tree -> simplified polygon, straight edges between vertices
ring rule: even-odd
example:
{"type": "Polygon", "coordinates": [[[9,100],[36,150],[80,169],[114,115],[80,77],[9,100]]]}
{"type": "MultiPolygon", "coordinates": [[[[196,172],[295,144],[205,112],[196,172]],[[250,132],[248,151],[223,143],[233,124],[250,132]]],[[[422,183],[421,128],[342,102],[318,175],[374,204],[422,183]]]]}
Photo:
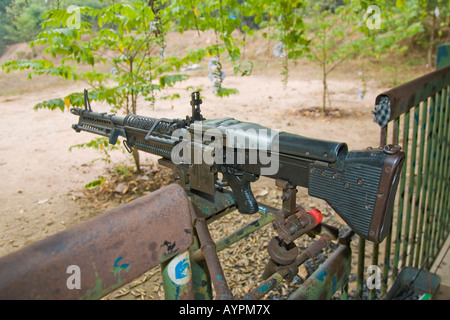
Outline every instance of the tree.
{"type": "Polygon", "coordinates": [[[47,9],[46,4],[41,1],[35,0],[14,0],[5,8],[7,20],[7,23],[4,27],[6,32],[4,38],[5,39],[12,43],[31,41],[39,32],[43,21],[42,16],[47,9]]]}
{"type": "Polygon", "coordinates": [[[27,42],[33,40],[41,30],[43,19],[42,17],[43,13],[51,9],[67,9],[67,7],[76,5],[81,6],[87,6],[95,8],[100,8],[105,6],[113,0],[48,0],[44,1],[40,0],[0,0],[0,56],[7,45],[22,42],[27,42]]]}
{"type": "Polygon", "coordinates": [[[359,32],[358,26],[361,22],[355,9],[357,9],[352,2],[345,4],[330,3],[329,1],[313,1],[309,7],[309,17],[305,27],[305,32],[309,42],[309,49],[306,55],[308,59],[321,67],[323,88],[322,97],[322,113],[325,113],[327,105],[327,98],[329,93],[328,82],[329,74],[335,70],[339,65],[360,53],[364,45],[364,35],[359,32]]]}
{"type": "MultiPolygon", "coordinates": [[[[150,6],[140,0],[140,2],[113,4],[100,9],[82,7],[70,12],[65,9],[54,9],[44,13],[43,30],[31,44],[31,46],[46,46],[44,52],[53,58],[59,58],[57,65],[48,59],[6,61],[1,67],[7,72],[14,70],[30,70],[29,77],[46,74],[70,80],[83,80],[89,85],[89,99],[95,101],[103,101],[110,105],[113,112],[137,113],[139,97],[143,97],[151,105],[155,98],[155,92],[187,79],[187,75],[176,73],[182,65],[189,61],[190,56],[180,58],[166,56],[164,50],[168,22],[167,17],[162,14],[158,5],[150,6]],[[94,17],[101,28],[96,34],[93,30],[93,19],[81,20],[79,15],[94,17]],[[102,72],[98,65],[107,65],[109,72],[102,72]],[[91,66],[87,71],[81,71],[80,65],[91,66]]],[[[84,92],[74,92],[67,96],[38,103],[35,108],[63,109],[73,107],[82,107],[84,99],[84,92]]],[[[137,172],[140,170],[139,155],[135,150],[133,154],[137,172]]]]}
{"type": "Polygon", "coordinates": [[[6,32],[6,27],[8,23],[8,19],[6,15],[6,10],[7,6],[11,3],[12,0],[0,0],[0,55],[2,55],[8,43],[7,39],[3,38],[6,36],[7,30],[6,32]]]}
{"type": "Polygon", "coordinates": [[[434,67],[436,62],[435,55],[438,37],[442,35],[442,29],[446,27],[450,27],[450,24],[447,19],[450,18],[450,8],[448,0],[418,0],[419,4],[422,10],[420,20],[422,26],[425,32],[422,38],[418,42],[423,44],[427,49],[427,62],[429,65],[434,67]]]}

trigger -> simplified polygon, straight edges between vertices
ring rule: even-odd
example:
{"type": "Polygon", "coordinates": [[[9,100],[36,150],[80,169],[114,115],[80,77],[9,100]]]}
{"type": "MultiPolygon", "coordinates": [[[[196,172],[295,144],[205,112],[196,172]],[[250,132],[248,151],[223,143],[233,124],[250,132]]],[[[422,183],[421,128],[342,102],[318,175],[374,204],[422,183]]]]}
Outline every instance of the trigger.
{"type": "Polygon", "coordinates": [[[125,148],[129,153],[132,153],[132,145],[130,145],[130,143],[126,140],[125,139],[123,143],[125,148]]]}

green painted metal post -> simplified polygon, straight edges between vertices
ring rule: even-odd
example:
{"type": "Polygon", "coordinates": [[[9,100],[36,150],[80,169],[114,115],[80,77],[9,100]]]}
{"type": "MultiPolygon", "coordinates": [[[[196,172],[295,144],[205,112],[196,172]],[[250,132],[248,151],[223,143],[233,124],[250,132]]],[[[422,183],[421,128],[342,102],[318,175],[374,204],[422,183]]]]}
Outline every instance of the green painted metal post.
{"type": "Polygon", "coordinates": [[[420,211],[421,211],[421,221],[420,226],[421,230],[417,250],[416,262],[417,266],[421,266],[425,255],[425,251],[427,240],[427,234],[426,236],[427,228],[428,216],[427,203],[429,196],[429,187],[431,184],[431,160],[432,144],[432,140],[435,112],[434,108],[435,106],[434,100],[432,97],[430,100],[428,114],[429,117],[427,122],[426,145],[426,150],[425,155],[426,157],[424,165],[424,183],[422,187],[422,199],[420,211]]]}
{"type": "MultiPolygon", "coordinates": [[[[373,243],[372,252],[372,265],[378,265],[379,251],[379,244],[377,243],[373,243]]],[[[369,292],[369,300],[374,300],[375,298],[376,288],[372,288],[369,292]]]]}
{"type": "MultiPolygon", "coordinates": [[[[419,118],[420,104],[414,107],[413,123],[412,142],[410,156],[411,154],[410,160],[408,194],[406,213],[404,243],[403,242],[402,261],[402,265],[405,266],[407,262],[407,257],[414,249],[413,241],[411,241],[410,236],[411,220],[413,216],[414,206],[414,187],[416,183],[416,177],[415,173],[416,169],[417,152],[417,145],[419,122],[419,118]]],[[[416,226],[412,229],[415,230],[416,226]]]]}
{"type": "Polygon", "coordinates": [[[200,260],[193,259],[194,253],[200,248],[200,244],[197,235],[195,235],[193,244],[190,248],[190,252],[192,275],[193,286],[194,296],[195,300],[212,300],[213,298],[212,281],[211,283],[210,274],[208,268],[204,259],[198,259],[200,260]]]}
{"type": "MultiPolygon", "coordinates": [[[[445,228],[445,235],[444,240],[448,235],[450,230],[449,226],[450,222],[450,171],[450,115],[449,113],[449,118],[447,124],[448,128],[447,135],[449,139],[446,150],[447,152],[447,160],[448,166],[446,172],[446,199],[444,202],[445,209],[446,215],[445,219],[443,222],[443,228],[445,228]]],[[[447,87],[447,104],[450,109],[450,85],[448,86],[447,87]]]]}
{"type": "Polygon", "coordinates": [[[443,178],[444,170],[444,158],[445,152],[444,148],[446,136],[444,135],[445,129],[445,123],[447,115],[447,110],[445,101],[447,93],[445,88],[441,92],[440,99],[438,107],[441,111],[440,112],[441,114],[439,122],[438,131],[439,132],[438,139],[438,152],[436,156],[437,170],[435,186],[436,194],[435,193],[434,205],[435,209],[434,210],[435,216],[433,222],[431,236],[432,236],[429,250],[432,257],[437,255],[439,247],[438,244],[438,233],[440,220],[440,216],[442,212],[442,209],[440,205],[443,194],[441,193],[444,177],[443,178]]]}
{"type": "Polygon", "coordinates": [[[213,300],[212,286],[210,276],[205,260],[199,261],[191,260],[192,278],[193,282],[194,298],[196,300],[213,300]]]}
{"type": "Polygon", "coordinates": [[[445,137],[444,146],[445,153],[444,154],[444,163],[442,191],[443,194],[442,199],[440,206],[442,210],[438,239],[440,239],[439,247],[445,240],[449,230],[448,225],[448,217],[450,216],[449,209],[450,209],[447,204],[447,200],[450,196],[449,197],[450,185],[450,145],[450,84],[446,89],[446,93],[445,102],[447,113],[445,118],[444,129],[444,133],[445,137]]]}
{"type": "Polygon", "coordinates": [[[349,245],[340,245],[326,261],[295,291],[289,296],[289,300],[327,300],[331,299],[335,292],[340,288],[344,286],[348,283],[348,277],[350,273],[351,265],[351,251],[349,245]]]}
{"type": "Polygon", "coordinates": [[[414,120],[418,130],[420,129],[420,142],[418,148],[419,157],[417,165],[415,167],[417,170],[417,178],[415,182],[414,189],[414,199],[413,222],[411,237],[410,244],[411,242],[411,248],[409,256],[409,265],[413,266],[414,260],[414,256],[416,248],[416,245],[420,236],[418,227],[420,228],[421,225],[418,226],[420,211],[421,189],[423,177],[422,171],[423,165],[424,156],[426,131],[427,111],[427,101],[424,101],[423,103],[415,108],[414,120]]]}
{"type": "MultiPolygon", "coordinates": [[[[398,273],[400,254],[400,247],[402,243],[402,238],[403,218],[406,195],[405,197],[405,190],[407,175],[407,165],[404,165],[402,169],[400,185],[398,192],[399,203],[397,215],[395,241],[395,245],[393,261],[393,276],[395,277],[398,273]]],[[[403,150],[405,154],[406,159],[409,155],[408,151],[409,131],[410,113],[409,111],[404,114],[403,119],[403,150]]]]}
{"type": "Polygon", "coordinates": [[[357,279],[356,299],[361,300],[362,300],[363,296],[363,291],[364,271],[365,265],[364,261],[365,255],[365,241],[362,237],[358,237],[359,240],[358,245],[358,258],[357,279]]]}
{"type": "Polygon", "coordinates": [[[342,287],[341,293],[340,300],[348,300],[348,280],[342,287]]]}
{"type": "Polygon", "coordinates": [[[189,254],[189,251],[184,251],[168,261],[161,264],[162,275],[163,279],[164,291],[166,300],[176,300],[193,299],[194,297],[193,293],[192,272],[189,254]]]}
{"type": "Polygon", "coordinates": [[[446,66],[450,65],[450,43],[439,44],[437,51],[437,58],[436,69],[440,69],[446,66]]]}
{"type": "MultiPolygon", "coordinates": [[[[427,233],[428,237],[427,247],[425,248],[427,257],[433,257],[433,249],[434,233],[437,215],[436,201],[437,197],[437,186],[439,178],[439,169],[440,164],[439,160],[440,150],[440,143],[442,132],[439,130],[441,125],[442,117],[442,111],[441,96],[438,92],[435,97],[435,104],[436,116],[434,125],[435,127],[433,143],[432,158],[432,164],[433,170],[431,171],[432,179],[428,208],[429,212],[429,219],[427,225],[428,229],[427,233]]],[[[429,263],[426,267],[431,267],[433,259],[429,259],[429,263]]]]}
{"type": "Polygon", "coordinates": [[[419,161],[420,165],[419,172],[419,182],[416,189],[416,200],[419,222],[416,238],[417,244],[415,248],[415,260],[414,265],[417,269],[420,265],[420,253],[422,241],[423,234],[422,230],[423,230],[425,216],[424,211],[426,195],[426,191],[425,186],[427,179],[427,174],[428,172],[426,162],[427,152],[426,143],[428,135],[429,126],[429,122],[428,115],[431,111],[429,111],[430,104],[425,100],[423,104],[422,115],[421,142],[421,152],[419,161]],[[425,163],[423,162],[425,157],[425,163]],[[418,202],[420,199],[420,204],[418,202]]]}
{"type": "Polygon", "coordinates": [[[430,118],[432,125],[431,133],[429,142],[431,146],[430,150],[430,154],[428,156],[429,169],[427,185],[426,215],[425,225],[424,240],[422,254],[422,261],[426,261],[424,260],[427,259],[428,263],[426,267],[428,268],[432,262],[432,260],[427,258],[431,257],[429,249],[431,240],[432,223],[434,218],[434,211],[433,202],[435,194],[436,168],[437,167],[436,160],[437,147],[438,133],[438,126],[440,114],[439,105],[439,94],[437,93],[432,99],[433,110],[433,114],[430,118]]]}

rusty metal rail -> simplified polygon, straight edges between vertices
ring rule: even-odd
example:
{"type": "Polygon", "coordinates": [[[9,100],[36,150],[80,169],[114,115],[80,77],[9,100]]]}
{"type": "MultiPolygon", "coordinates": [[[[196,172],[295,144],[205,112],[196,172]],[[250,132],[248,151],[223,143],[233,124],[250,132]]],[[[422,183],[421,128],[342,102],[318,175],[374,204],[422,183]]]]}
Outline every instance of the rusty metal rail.
{"type": "Polygon", "coordinates": [[[181,186],[173,184],[80,224],[4,257],[0,258],[0,299],[97,299],[140,276],[145,272],[189,248],[193,241],[189,203],[189,199],[181,186]],[[80,288],[71,287],[69,278],[79,272],[80,288]]]}

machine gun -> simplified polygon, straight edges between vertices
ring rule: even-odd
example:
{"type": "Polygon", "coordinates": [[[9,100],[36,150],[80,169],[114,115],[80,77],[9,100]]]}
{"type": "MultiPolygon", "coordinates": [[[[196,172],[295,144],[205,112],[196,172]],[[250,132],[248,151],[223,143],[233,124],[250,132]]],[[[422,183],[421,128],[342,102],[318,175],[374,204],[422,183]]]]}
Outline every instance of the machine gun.
{"type": "Polygon", "coordinates": [[[232,118],[206,119],[201,115],[200,106],[202,102],[199,92],[192,93],[192,115],[182,119],[159,119],[131,114],[122,117],[114,114],[99,113],[92,110],[85,90],[85,108],[72,108],[70,113],[79,116],[79,123],[72,126],[77,132],[84,131],[108,137],[111,144],[115,144],[120,136],[124,138],[124,146],[130,152],[135,148],[161,157],[160,163],[177,171],[180,182],[204,215],[216,214],[229,205],[235,205],[240,213],[252,214],[258,211],[259,206],[251,190],[251,183],[263,176],[276,180],[277,185],[284,189],[282,210],[275,224],[282,243],[289,244],[300,235],[305,233],[304,210],[295,203],[296,186],[307,188],[309,195],[325,200],[356,234],[365,239],[378,243],[386,237],[390,228],[393,204],[405,155],[398,146],[388,145],[383,148],[370,148],[360,151],[349,151],[345,143],[321,140],[273,130],[254,123],[242,122],[232,118]]]}

